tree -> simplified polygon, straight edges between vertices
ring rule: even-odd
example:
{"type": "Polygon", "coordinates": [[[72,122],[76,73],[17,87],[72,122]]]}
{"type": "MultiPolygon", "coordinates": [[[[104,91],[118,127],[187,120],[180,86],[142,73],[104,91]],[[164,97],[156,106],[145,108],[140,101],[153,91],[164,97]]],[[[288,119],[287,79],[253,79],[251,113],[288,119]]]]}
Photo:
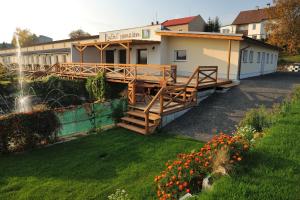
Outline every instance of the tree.
{"type": "Polygon", "coordinates": [[[85,32],[81,29],[77,29],[79,30],[75,30],[70,33],[69,36],[71,39],[75,39],[89,36],[91,35],[87,32],[85,32]]]}
{"type": "Polygon", "coordinates": [[[219,32],[220,30],[220,25],[221,27],[220,22],[220,21],[218,16],[216,16],[213,23],[214,23],[213,30],[213,32],[219,32]]]}
{"type": "Polygon", "coordinates": [[[267,42],[274,45],[281,47],[287,53],[293,55],[299,53],[300,41],[300,0],[274,0],[274,7],[272,7],[267,11],[270,19],[273,19],[267,24],[266,28],[268,33],[268,37],[267,42]]]}
{"type": "Polygon", "coordinates": [[[214,17],[216,18],[212,19],[209,17],[208,21],[205,28],[205,32],[219,32],[220,30],[220,25],[221,27],[219,17],[214,17]]]}
{"type": "Polygon", "coordinates": [[[31,33],[29,29],[26,29],[16,28],[16,30],[12,40],[12,45],[15,46],[16,46],[16,35],[18,35],[19,39],[20,46],[24,46],[33,45],[37,40],[37,36],[35,34],[31,33]]]}

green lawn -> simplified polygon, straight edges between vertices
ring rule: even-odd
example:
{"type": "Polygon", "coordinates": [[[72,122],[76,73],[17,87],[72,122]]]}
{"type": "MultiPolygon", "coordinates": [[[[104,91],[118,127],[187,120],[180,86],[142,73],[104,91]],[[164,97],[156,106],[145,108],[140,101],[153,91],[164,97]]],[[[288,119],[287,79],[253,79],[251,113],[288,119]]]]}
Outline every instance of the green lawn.
{"type": "Polygon", "coordinates": [[[291,200],[300,199],[300,115],[300,100],[297,104],[293,105],[292,110],[284,117],[280,117],[279,122],[270,129],[267,134],[250,153],[245,159],[241,166],[232,177],[223,178],[214,185],[214,188],[211,192],[200,194],[198,199],[208,199],[241,200],[245,199],[258,200],[276,200],[280,199],[285,200],[289,199],[291,200]]]}
{"type": "Polygon", "coordinates": [[[121,129],[113,129],[100,134],[88,136],[80,139],[46,148],[35,150],[21,154],[15,155],[0,156],[0,199],[28,199],[32,200],[37,199],[105,199],[118,188],[126,190],[132,199],[153,199],[155,196],[154,176],[165,169],[165,162],[169,159],[174,159],[179,152],[188,152],[196,148],[200,148],[203,144],[197,141],[185,138],[163,134],[163,133],[150,136],[143,136],[121,129]]]}

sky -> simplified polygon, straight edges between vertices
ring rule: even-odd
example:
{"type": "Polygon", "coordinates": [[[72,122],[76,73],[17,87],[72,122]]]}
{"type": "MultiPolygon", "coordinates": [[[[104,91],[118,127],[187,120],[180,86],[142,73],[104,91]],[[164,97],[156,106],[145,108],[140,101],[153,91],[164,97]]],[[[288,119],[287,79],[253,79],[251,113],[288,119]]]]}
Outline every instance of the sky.
{"type": "Polygon", "coordinates": [[[213,18],[217,15],[220,19],[223,26],[231,23],[240,11],[245,10],[253,9],[257,6],[264,7],[273,0],[1,0],[0,3],[1,10],[0,15],[1,24],[0,35],[0,41],[11,42],[12,37],[16,27],[29,30],[38,35],[46,35],[56,40],[68,38],[68,35],[72,30],[81,29],[94,35],[104,31],[147,25],[156,20],[162,22],[168,19],[176,18],[200,14],[206,21],[209,17],[213,18]]]}

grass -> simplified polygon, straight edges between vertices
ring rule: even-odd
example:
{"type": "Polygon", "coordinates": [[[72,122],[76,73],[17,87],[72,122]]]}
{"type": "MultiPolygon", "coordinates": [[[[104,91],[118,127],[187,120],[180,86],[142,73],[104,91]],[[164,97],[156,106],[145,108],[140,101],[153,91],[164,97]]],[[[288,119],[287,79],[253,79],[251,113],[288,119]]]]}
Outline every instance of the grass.
{"type": "Polygon", "coordinates": [[[282,55],[279,59],[279,62],[282,63],[300,63],[300,53],[299,55],[291,56],[286,55],[282,55]]]}
{"type": "Polygon", "coordinates": [[[200,194],[198,198],[202,200],[212,199],[225,200],[231,199],[242,200],[248,199],[255,200],[300,199],[300,147],[299,143],[300,139],[300,101],[299,101],[293,105],[291,110],[287,115],[279,117],[279,121],[272,127],[268,131],[263,139],[262,138],[245,159],[245,160],[233,176],[223,178],[216,182],[214,189],[210,192],[200,194]]]}
{"type": "Polygon", "coordinates": [[[125,189],[129,194],[132,199],[153,199],[155,196],[154,176],[158,174],[165,168],[164,164],[167,160],[175,158],[178,153],[183,152],[189,152],[194,149],[199,148],[204,144],[194,140],[175,136],[160,134],[145,137],[122,129],[113,129],[96,135],[92,135],[69,142],[27,152],[21,154],[0,156],[0,199],[28,199],[32,200],[37,199],[106,199],[109,194],[114,193],[117,188],[125,189]]]}

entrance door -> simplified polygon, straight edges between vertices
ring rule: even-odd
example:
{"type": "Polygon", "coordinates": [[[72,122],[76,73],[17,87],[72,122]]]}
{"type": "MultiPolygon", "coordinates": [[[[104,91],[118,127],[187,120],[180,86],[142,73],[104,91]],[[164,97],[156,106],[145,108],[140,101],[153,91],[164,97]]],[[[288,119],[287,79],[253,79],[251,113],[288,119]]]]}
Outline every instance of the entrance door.
{"type": "Polygon", "coordinates": [[[137,62],[138,60],[137,64],[147,64],[147,49],[138,49],[138,50],[137,54],[138,53],[137,57],[138,55],[138,59],[137,62]]]}
{"type": "Polygon", "coordinates": [[[261,63],[261,75],[265,74],[264,73],[265,61],[265,52],[262,52],[261,63]]]}
{"type": "Polygon", "coordinates": [[[119,50],[119,63],[122,64],[126,64],[127,59],[126,58],[126,50],[122,49],[124,50],[119,50]]]}
{"type": "Polygon", "coordinates": [[[106,59],[106,63],[114,63],[114,51],[112,50],[108,50],[104,51],[107,53],[105,53],[106,59]]]}

